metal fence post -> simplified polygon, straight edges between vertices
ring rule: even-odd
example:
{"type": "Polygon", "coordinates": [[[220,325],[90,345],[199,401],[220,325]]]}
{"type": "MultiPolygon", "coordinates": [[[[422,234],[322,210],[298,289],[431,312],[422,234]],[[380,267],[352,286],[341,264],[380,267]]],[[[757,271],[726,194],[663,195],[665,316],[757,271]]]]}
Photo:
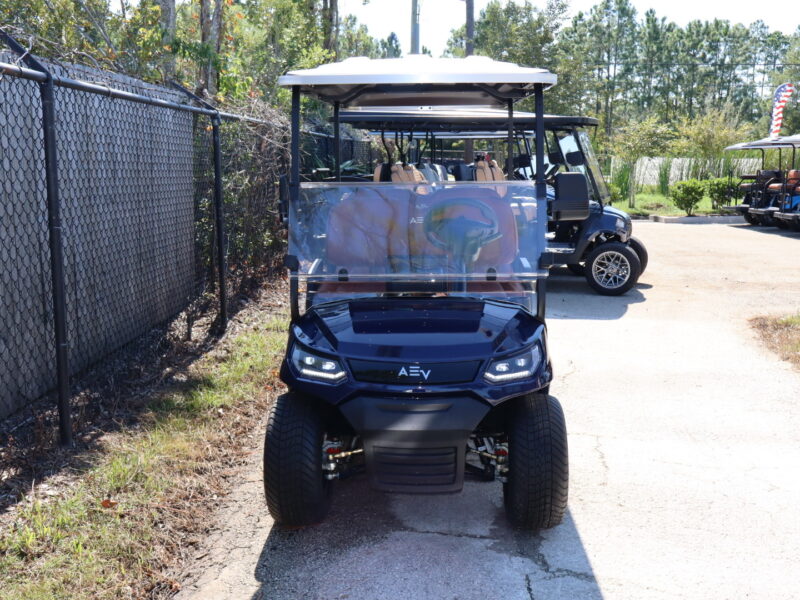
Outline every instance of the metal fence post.
{"type": "Polygon", "coordinates": [[[20,55],[29,68],[46,74],[46,80],[39,84],[42,104],[42,123],[44,150],[47,207],[54,324],[60,441],[63,446],[73,446],[70,407],[69,362],[66,317],[66,300],[63,255],[63,246],[58,183],[54,86],[51,74],[17,42],[4,31],[0,30],[0,35],[13,51],[20,55]]]}
{"type": "Polygon", "coordinates": [[[220,303],[218,329],[221,334],[226,331],[228,320],[227,295],[227,261],[225,249],[224,210],[224,202],[222,178],[222,163],[219,127],[221,123],[222,114],[213,106],[176,82],[170,81],[171,85],[205,108],[215,112],[211,115],[212,123],[212,139],[214,162],[214,196],[213,201],[215,232],[215,242],[217,246],[217,257],[219,296],[220,303]]]}
{"type": "Polygon", "coordinates": [[[222,164],[219,126],[221,121],[218,114],[212,117],[212,130],[214,161],[214,208],[218,271],[220,304],[219,313],[219,332],[224,332],[227,327],[228,318],[227,305],[227,288],[226,281],[227,265],[225,249],[224,215],[223,206],[222,164]]]}

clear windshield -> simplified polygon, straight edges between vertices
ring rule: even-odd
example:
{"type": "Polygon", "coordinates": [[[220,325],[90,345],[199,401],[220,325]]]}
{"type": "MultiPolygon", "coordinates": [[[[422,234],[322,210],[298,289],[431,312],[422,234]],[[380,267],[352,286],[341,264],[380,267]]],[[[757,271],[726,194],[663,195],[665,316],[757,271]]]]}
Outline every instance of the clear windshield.
{"type": "Polygon", "coordinates": [[[583,151],[587,166],[596,189],[600,197],[599,199],[604,203],[610,199],[610,193],[602,173],[599,162],[594,152],[588,132],[583,129],[578,129],[578,135],[579,141],[583,151]]]}
{"type": "Polygon", "coordinates": [[[599,163],[594,153],[588,133],[583,129],[576,129],[572,131],[557,132],[558,141],[562,156],[566,158],[569,153],[578,153],[582,156],[584,163],[575,165],[567,163],[566,167],[569,172],[579,172],[585,175],[590,183],[590,194],[593,200],[605,203],[611,197],[601,171],[599,163]]]}
{"type": "Polygon", "coordinates": [[[306,283],[311,303],[358,296],[407,295],[461,295],[502,298],[530,305],[536,279],[546,273],[538,266],[543,249],[545,220],[538,213],[534,185],[528,181],[481,183],[469,182],[420,184],[366,183],[362,184],[310,183],[302,184],[298,201],[289,210],[289,253],[299,260],[298,278],[306,283]]]}

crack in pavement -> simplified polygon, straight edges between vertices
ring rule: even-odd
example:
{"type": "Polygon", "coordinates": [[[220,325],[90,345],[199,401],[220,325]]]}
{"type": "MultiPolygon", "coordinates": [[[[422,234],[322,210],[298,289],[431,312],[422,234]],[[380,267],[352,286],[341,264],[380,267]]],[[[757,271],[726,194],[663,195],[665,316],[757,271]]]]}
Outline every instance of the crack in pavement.
{"type": "Polygon", "coordinates": [[[602,483],[599,485],[604,486],[608,486],[608,477],[609,469],[605,453],[604,452],[601,447],[601,437],[598,435],[594,435],[595,441],[594,449],[600,457],[600,461],[603,468],[604,475],[602,483]]]}
{"type": "Polygon", "coordinates": [[[591,572],[587,573],[564,568],[553,568],[550,564],[544,553],[541,549],[542,539],[536,540],[536,545],[530,558],[548,577],[545,579],[550,580],[560,578],[571,578],[585,582],[596,583],[596,578],[591,572]]]}
{"type": "Polygon", "coordinates": [[[526,574],[525,577],[526,589],[530,600],[535,600],[535,598],[533,592],[531,579],[529,574],[526,574]]]}
{"type": "Polygon", "coordinates": [[[462,533],[455,533],[427,530],[422,530],[410,528],[404,528],[399,530],[410,533],[414,533],[438,535],[449,537],[473,539],[487,541],[495,541],[496,538],[488,536],[484,536],[476,534],[462,533]]]}

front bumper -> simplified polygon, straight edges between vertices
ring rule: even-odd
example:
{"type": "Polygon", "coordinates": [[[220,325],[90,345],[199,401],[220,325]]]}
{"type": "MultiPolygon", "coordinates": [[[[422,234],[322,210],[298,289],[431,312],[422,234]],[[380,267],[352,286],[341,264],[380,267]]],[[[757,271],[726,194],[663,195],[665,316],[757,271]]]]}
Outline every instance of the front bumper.
{"type": "Polygon", "coordinates": [[[458,492],[463,486],[466,448],[469,437],[489,410],[489,405],[468,396],[448,396],[419,398],[358,396],[339,406],[341,412],[363,439],[367,472],[372,484],[376,489],[389,492],[430,493],[458,492]]]}
{"type": "Polygon", "coordinates": [[[772,216],[780,210],[776,207],[767,207],[765,208],[753,208],[749,209],[749,213],[753,215],[764,216],[772,216]]]}
{"type": "Polygon", "coordinates": [[[778,212],[773,215],[774,218],[791,223],[800,223],[800,212],[778,212]]]}

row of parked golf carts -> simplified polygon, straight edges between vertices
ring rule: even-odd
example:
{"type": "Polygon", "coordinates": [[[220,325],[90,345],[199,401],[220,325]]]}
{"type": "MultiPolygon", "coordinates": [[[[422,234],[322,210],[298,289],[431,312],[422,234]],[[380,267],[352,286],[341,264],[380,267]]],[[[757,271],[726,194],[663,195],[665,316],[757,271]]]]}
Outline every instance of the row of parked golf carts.
{"type": "Polygon", "coordinates": [[[752,142],[741,143],[728,147],[725,151],[738,152],[761,152],[761,167],[756,173],[743,175],[737,184],[731,186],[732,196],[741,198],[741,202],[722,207],[726,210],[741,214],[747,223],[752,225],[775,226],[779,228],[800,231],[800,169],[796,169],[797,150],[800,146],[800,134],[774,139],[768,138],[752,142]]]}

